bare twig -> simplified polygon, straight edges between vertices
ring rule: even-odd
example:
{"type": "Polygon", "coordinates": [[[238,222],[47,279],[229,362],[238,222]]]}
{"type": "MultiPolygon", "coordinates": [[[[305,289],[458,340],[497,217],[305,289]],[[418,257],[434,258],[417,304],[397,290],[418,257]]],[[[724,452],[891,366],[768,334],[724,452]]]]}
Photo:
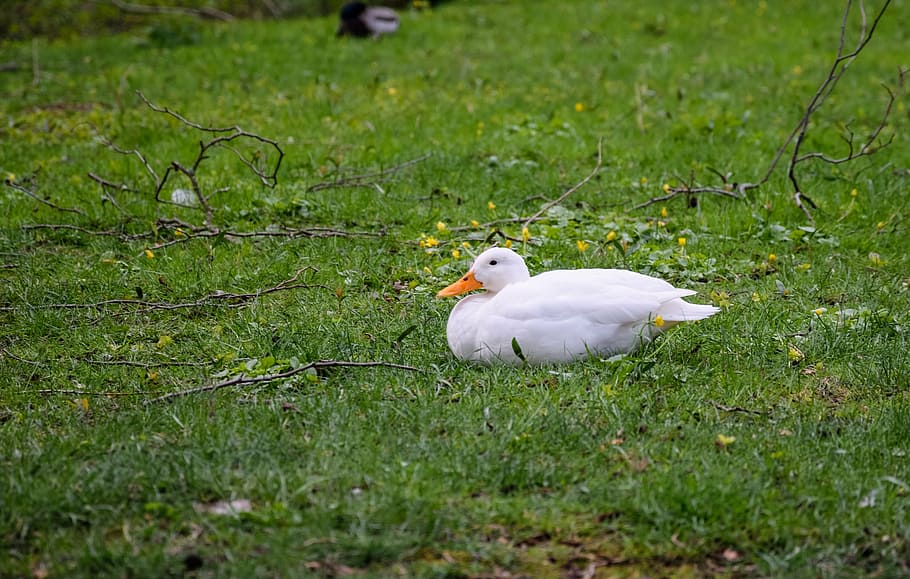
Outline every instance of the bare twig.
{"type": "Polygon", "coordinates": [[[361,362],[326,360],[319,360],[280,373],[257,376],[248,376],[241,374],[230,379],[208,385],[169,393],[165,395],[149,400],[147,404],[173,400],[177,398],[199,393],[214,391],[229,387],[266,383],[291,377],[308,371],[312,369],[316,370],[333,367],[384,367],[409,371],[420,371],[416,367],[379,361],[361,362]]]}
{"type": "MultiPolygon", "coordinates": [[[[220,291],[214,292],[191,302],[177,303],[154,302],[138,299],[114,299],[91,303],[56,303],[39,307],[46,309],[103,309],[109,306],[136,306],[134,313],[146,313],[152,311],[167,311],[181,309],[202,307],[222,304],[230,308],[242,307],[251,301],[255,300],[264,295],[293,289],[318,287],[324,289],[331,289],[326,286],[301,283],[295,283],[304,271],[314,271],[315,269],[308,266],[297,270],[294,276],[269,288],[250,293],[244,293],[238,294],[220,291]]],[[[16,307],[2,307],[0,311],[14,311],[16,307]]]]}
{"type": "Polygon", "coordinates": [[[720,404],[710,399],[709,402],[715,409],[726,412],[743,413],[761,416],[771,415],[771,411],[763,411],[750,409],[737,406],[728,406],[720,404]]]}
{"type": "MultiPolygon", "coordinates": [[[[638,209],[682,195],[705,193],[725,195],[735,198],[744,198],[748,190],[757,188],[767,183],[789,149],[790,153],[787,163],[787,176],[794,189],[794,201],[810,221],[814,221],[810,207],[815,209],[816,205],[803,191],[799,183],[796,170],[801,163],[811,160],[819,160],[831,164],[842,164],[874,153],[890,145],[893,140],[893,135],[884,141],[880,140],[882,132],[892,111],[895,96],[891,88],[885,87],[889,97],[880,121],[861,145],[856,145],[853,132],[847,129],[847,135],[844,139],[849,147],[845,156],[832,157],[820,152],[801,153],[812,115],[818,111],[844,74],[872,39],[885,12],[892,0],[885,0],[869,25],[863,0],[857,3],[861,21],[859,39],[852,51],[846,49],[849,17],[853,9],[853,0],[847,0],[841,22],[837,50],[827,75],[807,104],[799,121],[777,150],[760,180],[753,183],[730,184],[724,180],[724,187],[706,186],[685,184],[667,189],[665,195],[653,198],[632,208],[638,209]]],[[[899,74],[899,84],[903,85],[905,71],[901,70],[899,74]]]]}
{"type": "Polygon", "coordinates": [[[73,213],[85,216],[83,211],[77,208],[62,207],[36,194],[33,190],[10,179],[5,179],[4,184],[14,190],[24,194],[33,199],[47,206],[59,211],[73,213]]]}
{"type": "Polygon", "coordinates": [[[375,172],[336,178],[335,180],[318,183],[307,188],[308,193],[327,189],[336,188],[373,187],[377,184],[385,181],[394,174],[408,167],[412,166],[429,158],[432,154],[428,153],[421,156],[383,170],[375,172]]]}
{"type": "Polygon", "coordinates": [[[552,207],[562,202],[570,195],[578,190],[596,176],[602,167],[603,157],[603,139],[600,139],[598,143],[597,160],[594,169],[583,179],[565,192],[557,198],[547,203],[537,212],[525,220],[522,227],[526,228],[552,207]]]}
{"type": "Polygon", "coordinates": [[[122,232],[114,230],[92,230],[79,226],[67,224],[26,224],[21,226],[23,230],[40,230],[44,229],[53,231],[60,230],[68,230],[95,236],[110,237],[115,237],[123,241],[132,241],[154,237],[154,232],[143,232],[135,234],[126,234],[122,232]]]}
{"type": "Polygon", "coordinates": [[[42,389],[37,391],[38,394],[47,395],[65,395],[88,396],[105,396],[109,397],[118,396],[139,396],[145,394],[142,392],[127,392],[105,391],[98,392],[94,391],[87,391],[72,389],[42,389]]]}
{"type": "Polygon", "coordinates": [[[166,14],[183,15],[208,18],[225,21],[231,21],[235,18],[230,14],[213,7],[190,8],[175,6],[154,6],[130,3],[119,0],[111,0],[111,3],[122,11],[137,14],[166,14]]]}

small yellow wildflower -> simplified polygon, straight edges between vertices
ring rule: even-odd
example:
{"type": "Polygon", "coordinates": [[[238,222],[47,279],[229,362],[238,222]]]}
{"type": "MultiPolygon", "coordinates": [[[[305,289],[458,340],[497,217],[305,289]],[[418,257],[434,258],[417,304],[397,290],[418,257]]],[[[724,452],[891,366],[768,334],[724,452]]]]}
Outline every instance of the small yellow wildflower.
{"type": "Polygon", "coordinates": [[[585,252],[588,248],[590,244],[587,242],[583,240],[576,240],[576,246],[579,252],[585,252]]]}
{"type": "Polygon", "coordinates": [[[792,345],[788,346],[787,356],[790,363],[794,364],[799,362],[805,358],[805,354],[800,350],[792,345]]]}
{"type": "Polygon", "coordinates": [[[668,216],[668,211],[666,207],[665,206],[661,208],[661,210],[660,214],[662,218],[667,218],[668,216]]]}
{"type": "Polygon", "coordinates": [[[776,262],[777,258],[776,254],[772,253],[771,252],[768,256],[768,261],[770,264],[774,264],[776,262]]]}
{"type": "Polygon", "coordinates": [[[646,177],[641,177],[639,181],[642,186],[648,182],[648,178],[646,177]]]}
{"type": "Polygon", "coordinates": [[[753,292],[751,296],[751,300],[756,303],[761,302],[763,298],[762,297],[759,293],[755,292],[753,292]]]}
{"type": "Polygon", "coordinates": [[[610,242],[614,241],[617,237],[617,236],[616,232],[611,230],[607,235],[606,238],[606,242],[610,242]]]}
{"type": "Polygon", "coordinates": [[[870,252],[868,257],[873,266],[880,266],[884,264],[884,261],[878,253],[874,252],[870,252]]]}
{"type": "Polygon", "coordinates": [[[185,232],[181,229],[180,228],[176,228],[175,231],[175,237],[181,238],[186,236],[185,232]]]}
{"type": "Polygon", "coordinates": [[[473,218],[470,222],[471,226],[475,228],[479,228],[480,227],[480,223],[476,220],[473,220],[473,218]]]}
{"type": "Polygon", "coordinates": [[[529,241],[530,237],[531,237],[530,232],[528,227],[523,227],[522,232],[522,240],[525,242],[529,241]]]}
{"type": "Polygon", "coordinates": [[[800,75],[803,71],[802,67],[799,65],[795,65],[791,70],[791,72],[795,75],[800,75]]]}
{"type": "Polygon", "coordinates": [[[507,239],[504,243],[504,247],[509,248],[513,247],[512,246],[512,241],[507,239]]]}
{"type": "Polygon", "coordinates": [[[884,229],[887,224],[885,221],[880,221],[876,224],[876,228],[879,230],[880,230],[884,229]]]}
{"type": "Polygon", "coordinates": [[[662,189],[665,193],[669,193],[670,191],[670,185],[667,183],[666,183],[662,185],[662,189]]]}
{"type": "Polygon", "coordinates": [[[577,102],[574,107],[576,112],[583,112],[586,108],[584,104],[580,102],[577,102]]]}
{"type": "Polygon", "coordinates": [[[456,249],[453,249],[451,253],[453,258],[457,259],[460,258],[461,254],[460,250],[456,249]]]}
{"type": "Polygon", "coordinates": [[[436,228],[439,233],[446,233],[447,231],[447,226],[445,222],[439,221],[436,224],[436,228]]]}
{"type": "Polygon", "coordinates": [[[811,264],[807,263],[803,263],[799,265],[798,264],[797,269],[801,271],[807,271],[811,268],[811,264]]]}
{"type": "Polygon", "coordinates": [[[677,241],[679,246],[681,247],[685,247],[687,242],[686,238],[684,237],[679,237],[677,241]]]}
{"type": "Polygon", "coordinates": [[[390,96],[393,96],[397,94],[397,89],[393,87],[389,87],[387,91],[390,96]]]}
{"type": "Polygon", "coordinates": [[[736,441],[736,436],[730,436],[719,433],[716,438],[715,443],[720,449],[725,449],[731,445],[736,441]]]}
{"type": "Polygon", "coordinates": [[[471,246],[472,245],[468,242],[467,241],[463,241],[461,245],[462,245],[463,248],[470,248],[471,246]]]}
{"type": "Polygon", "coordinates": [[[12,183],[16,181],[16,175],[13,173],[7,173],[6,176],[5,180],[10,183],[12,183]]]}
{"type": "Polygon", "coordinates": [[[491,211],[496,209],[496,206],[494,202],[490,201],[488,201],[487,206],[488,210],[492,210],[491,211]]]}
{"type": "Polygon", "coordinates": [[[424,246],[430,248],[435,247],[439,245],[439,241],[434,237],[430,236],[423,240],[424,246]]]}
{"type": "Polygon", "coordinates": [[[149,259],[154,259],[155,257],[155,255],[153,251],[149,249],[146,249],[145,252],[145,256],[149,259]]]}
{"type": "Polygon", "coordinates": [[[432,272],[432,271],[429,267],[425,266],[423,269],[424,273],[429,274],[433,273],[432,272]]]}
{"type": "Polygon", "coordinates": [[[858,196],[858,190],[855,188],[851,190],[850,195],[850,196],[854,198],[858,196]]]}
{"type": "Polygon", "coordinates": [[[664,326],[665,322],[661,315],[657,315],[653,320],[654,325],[659,328],[664,326]]]}
{"type": "Polygon", "coordinates": [[[817,315],[819,316],[821,315],[827,311],[827,309],[822,307],[819,307],[812,311],[817,315]]]}

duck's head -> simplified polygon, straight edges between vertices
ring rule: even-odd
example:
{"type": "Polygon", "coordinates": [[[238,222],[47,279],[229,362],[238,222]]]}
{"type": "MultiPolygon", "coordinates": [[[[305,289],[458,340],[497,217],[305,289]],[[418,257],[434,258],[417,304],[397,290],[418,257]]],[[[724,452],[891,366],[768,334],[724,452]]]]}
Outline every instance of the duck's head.
{"type": "Polygon", "coordinates": [[[475,260],[467,274],[456,282],[438,292],[437,297],[446,297],[453,296],[477,289],[485,289],[491,292],[498,292],[510,284],[525,281],[531,277],[522,257],[512,250],[505,248],[491,248],[480,254],[475,260]]]}

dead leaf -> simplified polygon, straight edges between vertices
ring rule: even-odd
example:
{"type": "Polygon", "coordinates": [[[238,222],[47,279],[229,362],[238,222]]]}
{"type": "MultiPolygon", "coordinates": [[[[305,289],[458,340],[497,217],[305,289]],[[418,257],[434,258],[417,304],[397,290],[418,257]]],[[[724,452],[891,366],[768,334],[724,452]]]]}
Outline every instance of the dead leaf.
{"type": "Polygon", "coordinates": [[[731,549],[732,548],[728,548],[723,551],[722,556],[723,559],[729,562],[735,562],[741,558],[741,554],[735,550],[731,549]]]}

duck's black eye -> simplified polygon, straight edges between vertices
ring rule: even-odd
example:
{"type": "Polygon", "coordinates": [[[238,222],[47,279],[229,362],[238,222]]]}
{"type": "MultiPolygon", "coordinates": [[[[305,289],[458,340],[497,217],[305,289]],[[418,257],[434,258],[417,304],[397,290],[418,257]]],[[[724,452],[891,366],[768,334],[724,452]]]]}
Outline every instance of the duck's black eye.
{"type": "Polygon", "coordinates": [[[494,266],[498,264],[497,260],[491,260],[489,263],[490,266],[494,266]]]}

